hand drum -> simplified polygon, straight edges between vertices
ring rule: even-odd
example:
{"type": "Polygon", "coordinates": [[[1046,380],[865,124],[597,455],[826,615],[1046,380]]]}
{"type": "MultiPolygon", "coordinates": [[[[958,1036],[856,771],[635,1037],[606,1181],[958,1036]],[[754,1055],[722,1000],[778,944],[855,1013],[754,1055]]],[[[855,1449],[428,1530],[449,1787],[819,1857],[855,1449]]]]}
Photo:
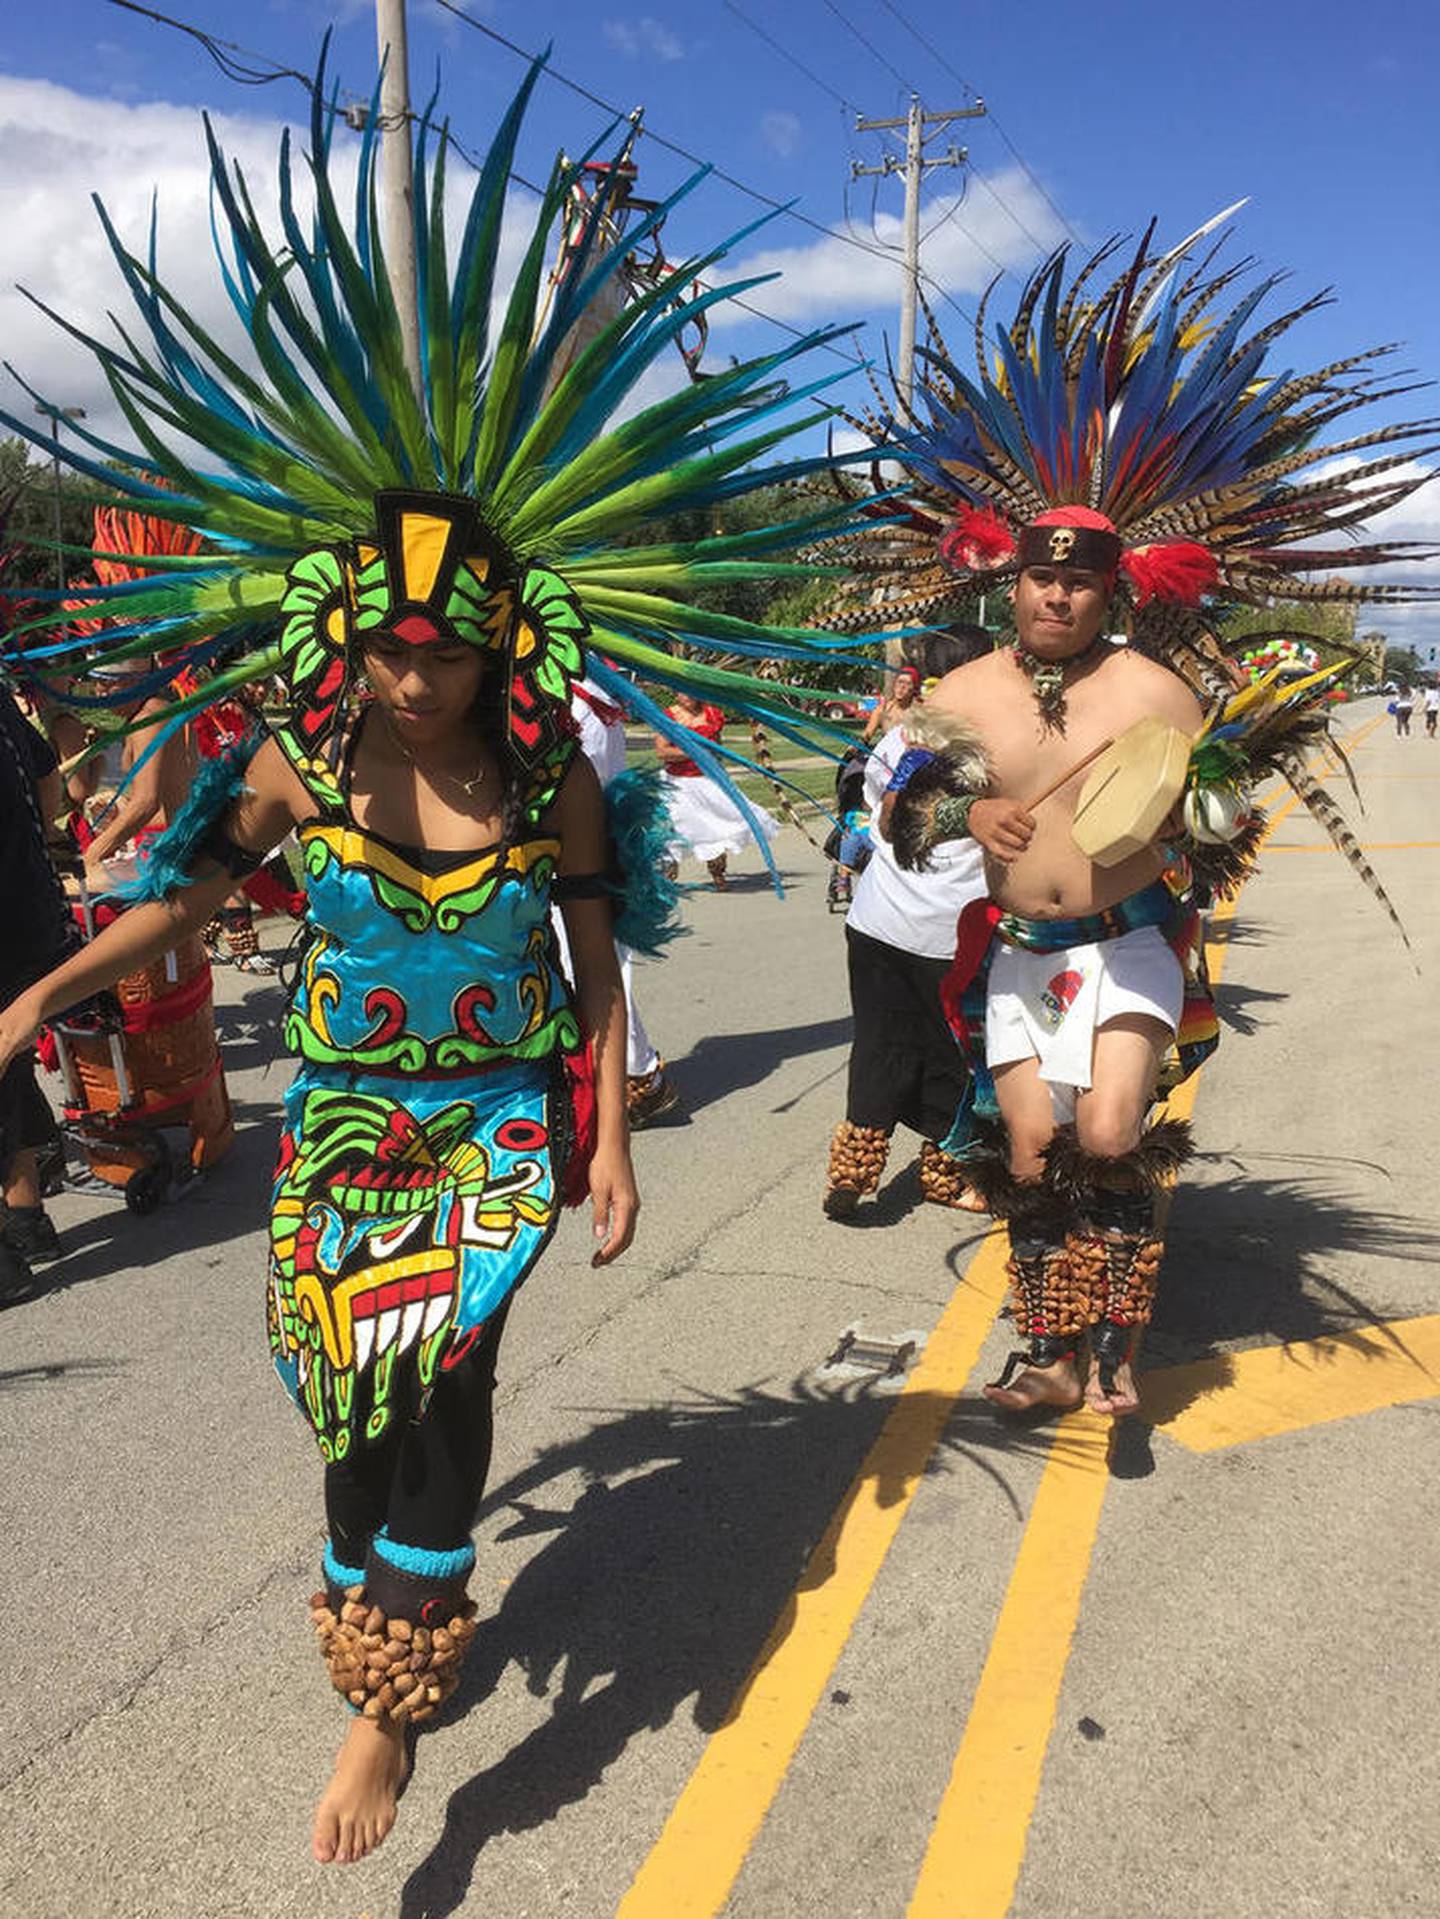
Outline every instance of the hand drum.
{"type": "Polygon", "coordinates": [[[1081,791],[1072,826],[1072,839],[1079,850],[1101,867],[1113,867],[1151,844],[1184,791],[1193,738],[1156,717],[1146,717],[1125,730],[1098,758],[1081,791]]]}

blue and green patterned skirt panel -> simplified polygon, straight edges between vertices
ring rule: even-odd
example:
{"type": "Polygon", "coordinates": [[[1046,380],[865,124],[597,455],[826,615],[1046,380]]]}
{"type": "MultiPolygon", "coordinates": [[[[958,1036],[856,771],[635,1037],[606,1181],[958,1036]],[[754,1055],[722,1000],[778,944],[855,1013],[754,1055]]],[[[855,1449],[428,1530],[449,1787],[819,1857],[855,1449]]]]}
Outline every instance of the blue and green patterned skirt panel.
{"type": "Polygon", "coordinates": [[[525,1278],[554,1231],[569,1135],[570,1105],[559,1060],[505,1062],[474,1076],[438,1081],[304,1069],[287,1092],[272,1207],[267,1317],[271,1347],[283,1384],[313,1428],[326,1461],[343,1458],[353,1446],[382,1438],[400,1408],[420,1405],[439,1374],[464,1358],[486,1320],[525,1278]]]}

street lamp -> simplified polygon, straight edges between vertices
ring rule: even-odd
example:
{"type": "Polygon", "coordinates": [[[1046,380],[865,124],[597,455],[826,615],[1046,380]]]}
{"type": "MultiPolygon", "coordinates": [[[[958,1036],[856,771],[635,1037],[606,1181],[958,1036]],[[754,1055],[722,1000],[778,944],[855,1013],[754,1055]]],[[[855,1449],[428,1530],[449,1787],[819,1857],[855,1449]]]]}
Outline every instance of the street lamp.
{"type": "Polygon", "coordinates": [[[82,407],[57,408],[41,404],[35,407],[36,414],[50,419],[52,427],[52,454],[55,537],[56,541],[57,583],[62,603],[67,587],[63,541],[61,479],[59,444],[60,423],[62,419],[77,420],[86,418],[86,410],[82,407]]]}

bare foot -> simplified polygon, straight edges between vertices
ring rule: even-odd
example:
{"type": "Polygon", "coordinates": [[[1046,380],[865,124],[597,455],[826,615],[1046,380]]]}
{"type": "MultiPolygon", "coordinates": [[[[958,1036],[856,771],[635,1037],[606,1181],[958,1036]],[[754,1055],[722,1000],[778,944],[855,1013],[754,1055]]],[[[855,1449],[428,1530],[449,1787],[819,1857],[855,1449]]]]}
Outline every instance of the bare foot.
{"type": "Polygon", "coordinates": [[[983,1388],[985,1397],[1005,1411],[1026,1412],[1047,1406],[1071,1411],[1082,1403],[1082,1392],[1073,1359],[1065,1358],[1047,1367],[1029,1366],[1021,1368],[1007,1385],[989,1384],[983,1388]]]}
{"type": "Polygon", "coordinates": [[[338,1755],[333,1775],[317,1807],[311,1845],[317,1862],[354,1863],[381,1845],[394,1823],[398,1795],[408,1777],[410,1764],[402,1726],[356,1717],[338,1755]]]}
{"type": "Polygon", "coordinates": [[[1093,1411],[1119,1418],[1132,1414],[1139,1408],[1139,1398],[1131,1363],[1127,1360],[1114,1368],[1114,1389],[1107,1393],[1101,1383],[1098,1366],[1092,1362],[1085,1384],[1084,1393],[1085,1402],[1093,1411]]]}

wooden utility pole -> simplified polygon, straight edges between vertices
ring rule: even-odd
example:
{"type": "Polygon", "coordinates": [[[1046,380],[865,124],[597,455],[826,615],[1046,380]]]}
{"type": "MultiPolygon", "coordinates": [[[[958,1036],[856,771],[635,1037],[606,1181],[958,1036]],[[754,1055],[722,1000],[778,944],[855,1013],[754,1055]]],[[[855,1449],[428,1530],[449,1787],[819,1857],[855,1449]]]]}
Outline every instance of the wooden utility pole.
{"type": "Polygon", "coordinates": [[[418,283],[414,227],[411,115],[409,92],[405,0],[376,0],[378,53],[381,62],[379,191],[380,235],[401,332],[404,361],[418,400],[423,396],[418,308],[418,283]]]}
{"type": "Polygon", "coordinates": [[[926,172],[941,167],[962,167],[968,156],[967,150],[951,145],[943,155],[928,159],[923,152],[927,128],[985,116],[985,104],[979,100],[970,108],[926,113],[918,96],[913,96],[905,119],[857,119],[856,130],[863,132],[906,128],[906,155],[903,163],[887,152],[881,164],[872,167],[851,161],[851,179],[874,175],[905,174],[904,249],[897,372],[897,390],[903,413],[911,409],[920,266],[920,191],[926,172]]]}

